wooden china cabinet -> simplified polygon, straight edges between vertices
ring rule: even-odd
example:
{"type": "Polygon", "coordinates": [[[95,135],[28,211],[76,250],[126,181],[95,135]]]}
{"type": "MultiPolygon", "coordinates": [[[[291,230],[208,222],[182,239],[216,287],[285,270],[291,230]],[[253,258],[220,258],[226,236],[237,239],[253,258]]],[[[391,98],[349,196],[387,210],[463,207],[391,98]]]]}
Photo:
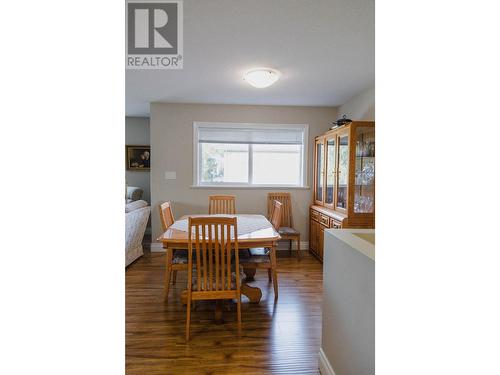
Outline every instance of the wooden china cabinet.
{"type": "Polygon", "coordinates": [[[315,139],[314,163],[314,194],[313,203],[310,207],[310,250],[318,259],[323,260],[323,232],[325,228],[374,228],[375,220],[375,123],[371,121],[355,121],[348,124],[329,131],[315,139]]]}

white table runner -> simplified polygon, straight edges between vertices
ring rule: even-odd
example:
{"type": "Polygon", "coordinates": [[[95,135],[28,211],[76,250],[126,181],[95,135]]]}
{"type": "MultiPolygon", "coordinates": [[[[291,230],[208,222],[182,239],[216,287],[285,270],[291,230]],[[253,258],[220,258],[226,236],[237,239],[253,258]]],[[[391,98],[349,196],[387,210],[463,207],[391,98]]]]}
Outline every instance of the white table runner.
{"type": "MultiPolygon", "coordinates": [[[[237,217],[237,231],[238,237],[262,229],[271,228],[272,226],[270,222],[262,215],[227,215],[220,214],[216,215],[206,215],[212,217],[237,217]]],[[[169,228],[187,232],[188,232],[188,218],[176,221],[169,228]]],[[[233,230],[231,230],[231,238],[234,238],[233,230]]]]}

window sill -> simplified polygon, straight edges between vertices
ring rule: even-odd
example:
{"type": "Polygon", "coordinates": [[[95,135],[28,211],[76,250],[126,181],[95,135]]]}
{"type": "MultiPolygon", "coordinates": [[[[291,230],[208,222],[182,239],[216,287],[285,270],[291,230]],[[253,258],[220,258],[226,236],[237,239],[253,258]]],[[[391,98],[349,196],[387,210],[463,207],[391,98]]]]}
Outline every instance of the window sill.
{"type": "Polygon", "coordinates": [[[245,186],[239,185],[191,185],[190,188],[195,189],[205,189],[218,190],[222,189],[229,190],[237,189],[242,190],[274,190],[278,189],[289,190],[308,190],[311,188],[308,186],[297,186],[265,185],[245,186]]]}

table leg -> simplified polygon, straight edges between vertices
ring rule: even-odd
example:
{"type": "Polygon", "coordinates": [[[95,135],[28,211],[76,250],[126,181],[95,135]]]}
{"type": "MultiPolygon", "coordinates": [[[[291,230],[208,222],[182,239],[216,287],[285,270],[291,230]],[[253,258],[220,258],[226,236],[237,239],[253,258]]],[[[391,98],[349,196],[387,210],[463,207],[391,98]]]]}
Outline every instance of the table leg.
{"type": "Polygon", "coordinates": [[[248,280],[253,280],[256,273],[256,268],[244,268],[243,271],[245,275],[248,280]]]}
{"type": "Polygon", "coordinates": [[[223,322],[223,300],[216,300],[215,313],[215,320],[216,324],[222,324],[223,322]]]}
{"type": "Polygon", "coordinates": [[[273,283],[275,298],[276,301],[278,298],[278,285],[277,272],[276,251],[276,244],[274,243],[270,250],[270,254],[271,266],[273,283]]]}
{"type": "Polygon", "coordinates": [[[165,294],[164,299],[166,303],[168,300],[171,276],[171,268],[173,255],[173,251],[171,248],[167,248],[166,261],[165,268],[166,266],[165,273],[165,278],[164,282],[165,288],[165,294]]]}

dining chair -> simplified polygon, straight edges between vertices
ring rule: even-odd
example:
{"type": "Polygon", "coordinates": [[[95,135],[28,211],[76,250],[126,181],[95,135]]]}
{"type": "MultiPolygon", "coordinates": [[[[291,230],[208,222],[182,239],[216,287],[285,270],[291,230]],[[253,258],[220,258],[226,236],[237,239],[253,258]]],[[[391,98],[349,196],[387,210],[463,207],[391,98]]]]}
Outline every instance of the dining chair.
{"type": "MultiPolygon", "coordinates": [[[[177,272],[179,270],[188,270],[188,261],[187,252],[184,250],[167,249],[165,280],[165,301],[168,301],[169,290],[171,278],[172,278],[172,284],[176,284],[177,272]]],[[[168,201],[163,203],[159,206],[160,216],[163,233],[175,222],[171,206],[171,202],[168,201]]]]}
{"type": "Polygon", "coordinates": [[[209,214],[236,214],[235,205],[235,196],[227,195],[213,195],[209,197],[209,214]]]}
{"type": "Polygon", "coordinates": [[[297,259],[301,259],[300,244],[300,232],[293,228],[293,220],[291,198],[291,194],[286,192],[272,192],[268,194],[268,217],[271,217],[273,208],[274,207],[273,202],[278,200],[282,205],[280,226],[277,230],[280,235],[282,240],[289,240],[290,252],[291,254],[292,250],[292,240],[297,241],[297,259]]]}
{"type": "MultiPolygon", "coordinates": [[[[241,265],[245,269],[267,269],[269,282],[273,282],[274,293],[275,295],[275,301],[278,297],[278,284],[277,273],[276,250],[275,248],[268,249],[256,248],[251,248],[249,251],[249,256],[242,259],[241,265]]],[[[271,217],[269,218],[271,223],[277,232],[280,225],[282,205],[279,201],[275,200],[273,204],[271,217]]]]}
{"type": "Polygon", "coordinates": [[[239,256],[237,234],[237,217],[189,217],[188,222],[188,271],[187,294],[186,340],[189,341],[190,331],[191,306],[193,301],[202,300],[214,300],[237,299],[237,311],[238,335],[241,335],[241,294],[240,289],[241,285],[239,256]],[[233,239],[230,238],[233,232],[233,239]]]}

